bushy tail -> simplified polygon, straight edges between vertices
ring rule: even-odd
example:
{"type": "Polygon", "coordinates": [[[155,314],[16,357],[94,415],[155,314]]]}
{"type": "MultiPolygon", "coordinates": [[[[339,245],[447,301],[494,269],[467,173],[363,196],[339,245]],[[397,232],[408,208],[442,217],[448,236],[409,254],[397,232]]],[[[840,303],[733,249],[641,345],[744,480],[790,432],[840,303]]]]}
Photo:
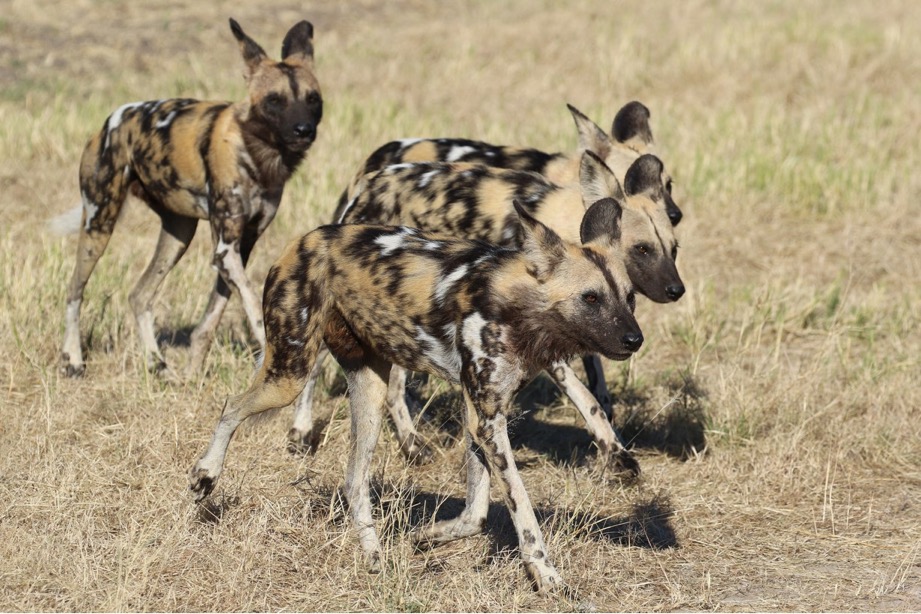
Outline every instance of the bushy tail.
{"type": "Polygon", "coordinates": [[[77,203],[74,207],[59,215],[48,220],[47,225],[49,231],[58,236],[63,236],[77,233],[80,229],[83,213],[83,207],[82,203],[77,203]]]}

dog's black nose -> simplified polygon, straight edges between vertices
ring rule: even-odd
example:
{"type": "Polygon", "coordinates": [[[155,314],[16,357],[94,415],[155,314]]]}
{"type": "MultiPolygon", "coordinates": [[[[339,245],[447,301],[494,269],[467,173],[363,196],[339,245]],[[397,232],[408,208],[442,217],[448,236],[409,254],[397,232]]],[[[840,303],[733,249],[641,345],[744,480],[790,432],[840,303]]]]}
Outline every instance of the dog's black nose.
{"type": "Polygon", "coordinates": [[[301,138],[313,138],[315,134],[315,126],[311,124],[303,123],[299,123],[293,126],[293,131],[296,137],[301,138]]]}
{"type": "Polygon", "coordinates": [[[637,351],[641,346],[644,340],[642,333],[627,333],[622,337],[622,341],[625,347],[629,350],[633,352],[637,351]]]}
{"type": "Polygon", "coordinates": [[[667,214],[672,225],[672,226],[676,226],[681,221],[683,216],[682,212],[679,209],[675,208],[667,210],[667,214]]]}
{"type": "Polygon", "coordinates": [[[670,300],[675,301],[681,298],[685,292],[685,287],[681,284],[677,284],[673,285],[666,286],[666,294],[670,300]]]}

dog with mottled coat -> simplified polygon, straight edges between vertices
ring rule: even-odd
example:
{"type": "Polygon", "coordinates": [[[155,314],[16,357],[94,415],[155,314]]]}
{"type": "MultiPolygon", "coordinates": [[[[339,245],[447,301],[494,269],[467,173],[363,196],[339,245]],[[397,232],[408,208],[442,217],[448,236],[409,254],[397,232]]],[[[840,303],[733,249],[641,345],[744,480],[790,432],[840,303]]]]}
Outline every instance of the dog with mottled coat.
{"type": "Polygon", "coordinates": [[[312,146],[322,114],[322,97],[314,69],[312,24],[303,20],[291,28],[283,40],[281,61],[271,60],[263,49],[232,18],[229,25],[243,55],[248,93],[245,99],[236,103],[173,99],[124,104],[107,118],[101,131],[87,144],[82,156],[79,176],[82,199],[82,216],[75,269],[67,292],[66,327],[62,350],[62,368],[66,375],[79,376],[85,372],[79,321],[85,286],[97,262],[105,250],[129,192],[147,204],[161,219],[161,231],[153,258],[129,297],[137,323],[146,366],[156,372],[167,367],[157,343],[152,308],[161,282],[183,256],[195,234],[199,220],[208,220],[214,246],[213,265],[219,273],[203,319],[191,335],[190,375],[202,366],[215,331],[233,289],[240,295],[253,337],[263,346],[264,336],[259,296],[250,286],[244,268],[255,244],[276,215],[286,183],[312,146]]]}
{"type": "MultiPolygon", "coordinates": [[[[625,183],[627,171],[641,155],[657,153],[650,123],[651,113],[645,105],[638,101],[633,101],[621,107],[612,123],[611,132],[607,133],[573,105],[567,105],[575,123],[578,135],[578,148],[573,154],[549,153],[533,148],[505,146],[463,138],[413,138],[391,141],[379,147],[363,163],[340,197],[339,204],[333,219],[340,219],[343,208],[356,194],[364,176],[395,164],[422,162],[457,162],[481,164],[491,167],[536,172],[559,186],[578,181],[582,154],[587,151],[594,153],[612,170],[621,184],[625,183]]],[[[672,197],[672,178],[662,163],[658,171],[663,194],[663,203],[671,223],[676,226],[684,216],[672,197]]]]}
{"type": "MultiPolygon", "coordinates": [[[[516,245],[520,225],[513,203],[519,202],[527,211],[567,240],[579,241],[579,222],[588,207],[602,198],[612,198],[622,206],[620,237],[626,269],[636,291],[660,303],[679,299],[685,290],[675,263],[678,245],[665,205],[667,194],[660,182],[660,161],[649,153],[637,158],[626,172],[624,190],[611,169],[596,155],[587,151],[582,156],[578,183],[558,185],[535,173],[467,163],[402,163],[365,176],[354,198],[342,210],[339,223],[397,223],[451,236],[482,240],[501,245],[516,245]]],[[[567,363],[554,364],[548,372],[579,411],[604,458],[634,473],[640,469],[607,418],[612,406],[599,360],[594,356],[587,359],[591,391],[585,387],[567,363]],[[601,374],[592,378],[589,365],[601,374]]],[[[426,462],[432,455],[416,429],[404,398],[405,371],[395,366],[387,403],[403,453],[414,462],[426,462]]],[[[322,358],[303,395],[297,401],[293,426],[288,435],[290,450],[297,452],[314,450],[322,431],[313,417],[312,397],[322,358]]]]}
{"type": "Polygon", "coordinates": [[[346,373],[350,392],[351,440],[345,490],[353,523],[371,571],[380,571],[382,552],[371,511],[370,474],[372,456],[378,438],[391,365],[432,374],[460,384],[463,390],[467,473],[467,503],[459,517],[418,528],[413,538],[422,547],[482,533],[488,513],[491,474],[498,476],[518,535],[521,558],[537,590],[545,591],[563,582],[549,558],[537,519],[516,466],[507,431],[515,392],[537,372],[573,356],[594,352],[622,361],[640,348],[644,338],[633,315],[634,294],[624,266],[620,242],[621,205],[609,198],[594,203],[581,219],[579,241],[569,242],[531,216],[523,206],[515,206],[520,220],[520,249],[450,238],[405,227],[354,225],[323,226],[288,246],[268,274],[263,301],[267,343],[263,363],[247,391],[228,399],[206,452],[190,471],[190,487],[198,501],[212,492],[221,473],[230,440],[240,424],[250,416],[291,403],[304,387],[324,342],[346,373]]]}

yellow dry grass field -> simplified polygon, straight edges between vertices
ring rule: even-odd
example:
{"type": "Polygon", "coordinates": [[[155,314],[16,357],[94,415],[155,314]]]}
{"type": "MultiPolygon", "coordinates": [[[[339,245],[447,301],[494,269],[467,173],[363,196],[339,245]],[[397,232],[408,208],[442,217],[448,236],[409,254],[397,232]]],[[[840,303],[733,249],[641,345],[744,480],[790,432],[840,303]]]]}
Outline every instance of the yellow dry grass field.
{"type": "MultiPolygon", "coordinates": [[[[525,610],[916,611],[921,609],[921,171],[921,4],[909,0],[732,2],[488,1],[129,2],[125,0],[4,0],[0,10],[0,610],[275,610],[516,611],[525,610]],[[410,545],[412,527],[459,511],[465,490],[455,388],[433,379],[416,386],[430,406],[418,423],[424,435],[439,444],[434,464],[409,468],[386,427],[374,461],[375,513],[384,539],[386,569],[369,576],[340,498],[348,446],[347,402],[331,365],[318,401],[334,412],[316,456],[292,456],[285,448],[289,409],[237,433],[210,514],[192,505],[186,473],[204,449],[226,396],[242,391],[253,372],[253,347],[238,300],[232,301],[201,377],[177,384],[145,372],[127,297],[154,250],[157,216],[132,200],[88,287],[82,320],[88,368],[82,380],[59,374],[65,291],[75,256],[75,237],[51,235],[46,222],[78,202],[77,165],[83,146],[112,110],[126,102],[177,96],[234,100],[243,97],[242,62],[226,21],[231,15],[274,56],[288,28],[302,18],[314,22],[318,73],[326,104],[318,140],[286,191],[281,213],[257,247],[248,271],[258,286],[286,242],[329,220],[339,193],[363,158],[386,140],[420,136],[459,136],[560,152],[577,147],[567,101],[607,128],[622,103],[640,99],[650,108],[659,152],[675,179],[674,194],[683,211],[679,266],[689,291],[678,304],[636,306],[647,343],[630,363],[606,363],[608,383],[617,395],[616,419],[642,464],[643,479],[631,483],[603,471],[578,416],[545,377],[534,381],[518,399],[523,414],[512,424],[516,457],[546,535],[550,554],[573,594],[537,595],[526,582],[509,516],[495,488],[487,534],[417,554],[410,545]]],[[[167,360],[181,368],[187,359],[188,334],[203,312],[213,279],[209,231],[201,227],[191,250],[165,283],[155,310],[167,360]]]]}

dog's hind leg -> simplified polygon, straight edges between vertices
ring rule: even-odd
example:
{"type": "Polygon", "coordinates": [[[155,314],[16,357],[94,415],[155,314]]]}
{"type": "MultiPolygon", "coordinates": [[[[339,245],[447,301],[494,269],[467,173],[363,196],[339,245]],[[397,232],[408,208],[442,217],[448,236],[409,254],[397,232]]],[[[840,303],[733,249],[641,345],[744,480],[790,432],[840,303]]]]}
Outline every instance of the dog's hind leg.
{"type": "Polygon", "coordinates": [[[147,368],[154,372],[162,371],[167,366],[158,346],[154,326],[152,307],[156,294],[162,281],[185,253],[195,234],[198,220],[177,215],[161,210],[161,231],[153,258],[132,292],[130,296],[130,303],[136,319],[147,368]]]}
{"type": "Polygon", "coordinates": [[[404,368],[394,365],[390,374],[386,404],[394,425],[403,455],[412,463],[418,465],[424,465],[432,460],[432,452],[416,429],[406,401],[406,384],[407,372],[404,368]]]}
{"type": "MultiPolygon", "coordinates": [[[[84,155],[84,164],[81,168],[81,191],[83,203],[83,212],[74,271],[68,288],[65,321],[65,331],[61,354],[62,368],[65,375],[73,377],[81,376],[86,371],[82,353],[79,320],[85,287],[99,259],[107,247],[123,204],[127,196],[128,172],[124,171],[95,175],[84,170],[83,166],[94,168],[97,152],[91,143],[84,155]],[[90,165],[86,164],[87,159],[91,161],[90,165]]],[[[101,166],[111,166],[110,160],[101,166]]]]}
{"type": "Polygon", "coordinates": [[[309,454],[316,451],[322,431],[322,425],[316,422],[313,417],[313,398],[317,382],[322,371],[324,363],[329,354],[328,348],[324,344],[317,357],[314,367],[309,376],[306,386],[296,400],[293,423],[287,435],[288,441],[287,450],[293,454],[309,454]]]}
{"type": "Polygon", "coordinates": [[[484,531],[490,501],[490,477],[483,450],[475,443],[468,429],[466,433],[466,450],[465,457],[467,478],[465,507],[458,517],[440,521],[416,530],[412,536],[417,548],[424,549],[439,544],[479,534],[484,531]]]}
{"type": "Polygon", "coordinates": [[[212,491],[221,473],[229,444],[238,426],[249,417],[271,409],[283,407],[291,403],[303,388],[306,378],[292,373],[276,373],[268,380],[267,375],[268,371],[264,366],[248,390],[242,394],[231,397],[226,401],[222,414],[210,441],[209,447],[190,472],[190,489],[193,493],[196,501],[200,501],[212,491]]]}
{"type": "Polygon", "coordinates": [[[368,353],[360,363],[352,365],[347,360],[344,366],[348,379],[350,395],[351,431],[350,451],[346,479],[346,493],[353,524],[358,533],[359,541],[371,572],[379,572],[381,568],[381,548],[371,512],[370,487],[370,470],[373,453],[379,437],[383,406],[387,389],[387,380],[391,365],[385,361],[368,353]]]}

